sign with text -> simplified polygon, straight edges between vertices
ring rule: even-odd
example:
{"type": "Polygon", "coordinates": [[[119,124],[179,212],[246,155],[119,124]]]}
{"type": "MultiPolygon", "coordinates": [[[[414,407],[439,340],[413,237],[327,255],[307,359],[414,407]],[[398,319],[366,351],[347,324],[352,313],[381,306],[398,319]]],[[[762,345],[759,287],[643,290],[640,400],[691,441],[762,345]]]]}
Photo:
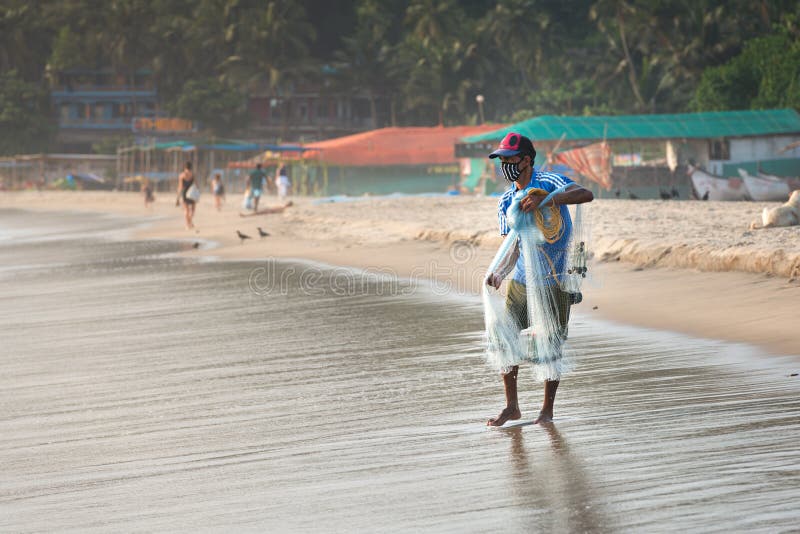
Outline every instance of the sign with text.
{"type": "Polygon", "coordinates": [[[161,118],[135,117],[132,121],[132,130],[135,132],[162,132],[167,133],[188,132],[195,131],[195,126],[193,121],[177,118],[161,118]]]}
{"type": "Polygon", "coordinates": [[[643,163],[642,155],[639,153],[622,153],[618,154],[613,154],[613,166],[624,167],[641,166],[643,163]]]}

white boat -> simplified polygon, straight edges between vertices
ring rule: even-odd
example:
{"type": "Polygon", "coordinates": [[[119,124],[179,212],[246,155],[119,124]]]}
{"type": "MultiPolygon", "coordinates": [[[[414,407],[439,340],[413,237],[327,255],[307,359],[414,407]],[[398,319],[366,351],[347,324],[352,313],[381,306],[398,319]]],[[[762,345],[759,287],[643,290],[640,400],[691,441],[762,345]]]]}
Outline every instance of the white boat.
{"type": "Polygon", "coordinates": [[[691,178],[693,186],[698,198],[708,200],[728,201],[749,200],[749,195],[742,179],[736,178],[726,178],[713,175],[696,168],[689,166],[688,173],[691,178]]]}
{"type": "Polygon", "coordinates": [[[738,172],[745,184],[745,186],[751,198],[756,201],[786,201],[790,193],[789,183],[775,176],[766,175],[759,173],[757,177],[749,174],[746,170],[739,168],[738,172]]]}

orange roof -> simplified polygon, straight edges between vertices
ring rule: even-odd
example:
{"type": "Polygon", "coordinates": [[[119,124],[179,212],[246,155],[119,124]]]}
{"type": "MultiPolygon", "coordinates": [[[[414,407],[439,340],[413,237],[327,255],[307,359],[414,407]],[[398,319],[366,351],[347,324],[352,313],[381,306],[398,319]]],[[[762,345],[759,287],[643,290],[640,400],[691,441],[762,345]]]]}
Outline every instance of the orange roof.
{"type": "Polygon", "coordinates": [[[484,125],[480,126],[434,127],[390,127],[309,144],[304,147],[312,150],[303,154],[303,158],[316,159],[330,164],[346,166],[426,165],[431,164],[447,164],[456,162],[454,146],[462,137],[493,131],[503,127],[498,125],[484,125]]]}

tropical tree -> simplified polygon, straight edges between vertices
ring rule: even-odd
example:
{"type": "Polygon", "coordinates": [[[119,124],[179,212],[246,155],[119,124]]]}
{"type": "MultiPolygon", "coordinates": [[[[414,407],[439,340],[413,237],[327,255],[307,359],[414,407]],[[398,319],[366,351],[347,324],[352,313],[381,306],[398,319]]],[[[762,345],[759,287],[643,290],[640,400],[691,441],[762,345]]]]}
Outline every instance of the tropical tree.
{"type": "Polygon", "coordinates": [[[791,3],[780,0],[762,0],[758,2],[743,0],[599,0],[592,5],[588,14],[605,40],[606,59],[598,63],[596,76],[601,87],[608,88],[612,107],[637,112],[674,111],[685,109],[703,71],[708,67],[727,61],[741,50],[742,42],[754,36],[769,33],[771,25],[791,3]]]}
{"type": "Polygon", "coordinates": [[[416,120],[427,122],[433,117],[438,117],[438,124],[444,124],[446,119],[453,122],[463,122],[467,116],[471,98],[475,95],[480,83],[487,58],[480,57],[476,40],[475,21],[467,18],[461,8],[454,1],[415,0],[407,7],[405,22],[410,30],[398,47],[394,66],[396,78],[405,80],[403,87],[405,105],[416,120]]]}
{"type": "Polygon", "coordinates": [[[52,36],[51,30],[47,27],[46,20],[39,12],[36,5],[24,0],[4,0],[0,5],[0,72],[16,71],[16,75],[27,81],[37,81],[42,78],[45,61],[49,55],[52,36]]]}
{"type": "Polygon", "coordinates": [[[691,108],[698,111],[715,110],[756,109],[791,107],[800,110],[800,38],[794,38],[785,31],[772,35],[753,39],[747,42],[742,53],[723,65],[705,70],[691,104],[691,108]]]}
{"type": "Polygon", "coordinates": [[[22,80],[14,69],[0,74],[0,154],[6,155],[46,150],[52,138],[54,131],[54,127],[50,119],[47,95],[38,85],[22,80]]]}
{"type": "Polygon", "coordinates": [[[251,90],[263,87],[274,90],[287,83],[295,82],[318,73],[318,63],[309,55],[309,44],[315,37],[314,28],[306,21],[304,8],[299,4],[288,0],[271,0],[263,7],[260,2],[254,2],[250,5],[238,5],[229,12],[234,21],[226,29],[226,39],[229,43],[230,52],[220,66],[222,76],[232,82],[246,84],[251,90]]]}
{"type": "Polygon", "coordinates": [[[356,7],[356,26],[352,35],[342,37],[342,48],[334,54],[338,70],[343,73],[340,82],[340,89],[346,87],[352,90],[365,92],[370,104],[370,117],[373,125],[379,126],[376,101],[379,96],[384,96],[393,101],[396,97],[396,80],[393,76],[392,62],[400,34],[394,21],[403,14],[405,2],[396,0],[392,2],[372,0],[361,0],[356,7]]]}
{"type": "Polygon", "coordinates": [[[67,26],[62,27],[53,43],[52,50],[48,64],[51,68],[58,70],[68,69],[80,66],[84,66],[88,63],[80,37],[67,26]]]}
{"type": "Polygon", "coordinates": [[[172,111],[176,116],[200,122],[202,128],[218,136],[228,135],[247,126],[247,119],[246,98],[240,90],[230,87],[215,77],[201,80],[188,80],[182,90],[180,95],[170,107],[172,111]]]}

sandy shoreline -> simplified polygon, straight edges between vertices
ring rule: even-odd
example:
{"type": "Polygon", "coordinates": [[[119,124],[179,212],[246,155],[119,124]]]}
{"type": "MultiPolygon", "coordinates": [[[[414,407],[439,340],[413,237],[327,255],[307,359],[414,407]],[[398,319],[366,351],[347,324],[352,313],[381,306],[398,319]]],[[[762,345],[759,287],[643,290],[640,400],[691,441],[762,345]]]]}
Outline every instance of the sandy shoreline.
{"type": "MultiPolygon", "coordinates": [[[[779,354],[800,355],[800,334],[796,325],[800,299],[800,227],[750,231],[746,228],[767,203],[719,203],[707,202],[603,200],[591,204],[592,249],[596,256],[583,302],[575,311],[633,325],[677,331],[697,336],[756,344],[779,354]]],[[[344,203],[319,203],[311,199],[295,199],[296,205],[279,214],[239,217],[239,197],[231,197],[220,213],[212,208],[210,195],[204,195],[197,210],[195,232],[183,229],[182,215],[170,194],[161,194],[152,208],[145,211],[139,194],[96,192],[0,193],[0,207],[54,211],[76,210],[152,218],[153,225],[137,233],[136,238],[208,240],[219,244],[215,249],[190,251],[187,255],[209,255],[231,259],[297,258],[433,280],[460,291],[478,293],[485,269],[499,244],[496,226],[496,199],[475,197],[452,198],[426,197],[365,199],[344,203]],[[235,233],[238,229],[254,238],[241,245],[235,233]],[[272,235],[259,240],[258,225],[272,235]]],[[[266,205],[276,205],[276,200],[268,197],[266,205]]]]}

